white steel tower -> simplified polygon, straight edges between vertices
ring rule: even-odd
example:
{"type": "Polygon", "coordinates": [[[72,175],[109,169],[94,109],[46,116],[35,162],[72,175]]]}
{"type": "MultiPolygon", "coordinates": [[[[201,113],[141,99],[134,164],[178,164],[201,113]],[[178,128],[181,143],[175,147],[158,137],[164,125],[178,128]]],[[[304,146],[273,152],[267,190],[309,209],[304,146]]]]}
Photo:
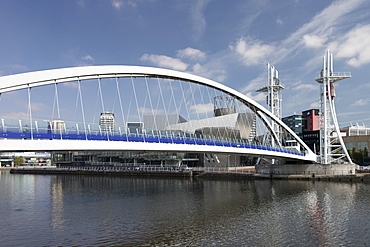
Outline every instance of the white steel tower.
{"type": "MultiPolygon", "coordinates": [[[[267,104],[269,108],[269,109],[277,118],[281,119],[282,117],[282,98],[281,93],[280,91],[285,88],[280,84],[280,81],[278,77],[278,72],[275,68],[275,67],[267,63],[268,78],[268,82],[267,86],[256,91],[259,92],[267,92],[268,94],[266,98],[267,104]]],[[[270,124],[272,130],[275,134],[279,143],[275,143],[274,139],[271,135],[271,143],[274,147],[276,145],[274,144],[280,145],[281,141],[281,128],[275,121],[271,120],[270,124]]]]}
{"type": "Polygon", "coordinates": [[[333,73],[333,55],[329,49],[323,59],[323,69],[322,69],[319,77],[315,80],[321,84],[320,96],[320,116],[321,114],[320,123],[320,162],[323,164],[330,164],[347,162],[352,163],[351,159],[348,153],[341,136],[337,119],[334,102],[335,92],[334,83],[341,80],[352,77],[349,72],[341,72],[333,73]]]}

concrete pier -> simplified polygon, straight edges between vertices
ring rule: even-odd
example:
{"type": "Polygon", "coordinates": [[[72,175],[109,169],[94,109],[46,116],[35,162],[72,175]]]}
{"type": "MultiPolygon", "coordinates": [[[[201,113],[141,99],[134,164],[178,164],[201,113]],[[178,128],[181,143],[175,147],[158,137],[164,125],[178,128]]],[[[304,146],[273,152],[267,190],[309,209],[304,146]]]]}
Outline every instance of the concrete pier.
{"type": "Polygon", "coordinates": [[[297,174],[266,174],[247,171],[192,171],[139,171],[117,170],[99,170],[77,169],[39,168],[12,168],[9,173],[16,174],[29,174],[52,175],[96,175],[105,176],[138,177],[169,177],[186,178],[209,179],[263,179],[286,180],[299,180],[322,181],[364,182],[370,182],[370,173],[346,174],[318,174],[312,175],[315,173],[297,174]]]}
{"type": "Polygon", "coordinates": [[[272,175],[306,175],[310,176],[325,175],[333,175],[337,176],[346,175],[354,175],[356,172],[356,166],[353,164],[275,164],[277,165],[271,164],[261,164],[261,165],[255,165],[256,173],[272,175]]]}

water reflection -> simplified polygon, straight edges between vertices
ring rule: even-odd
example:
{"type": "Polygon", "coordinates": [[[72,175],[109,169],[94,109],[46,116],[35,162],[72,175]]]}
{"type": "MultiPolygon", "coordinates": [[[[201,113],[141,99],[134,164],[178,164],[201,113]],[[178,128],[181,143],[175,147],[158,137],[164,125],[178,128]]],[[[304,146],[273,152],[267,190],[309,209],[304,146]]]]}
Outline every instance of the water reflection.
{"type": "Polygon", "coordinates": [[[0,234],[5,243],[54,246],[80,245],[85,246],[115,246],[119,245],[132,246],[187,246],[191,245],[204,246],[218,245],[229,246],[284,246],[289,245],[312,246],[364,245],[369,239],[369,199],[370,185],[363,183],[349,183],[294,181],[246,180],[233,181],[223,180],[206,180],[102,177],[96,176],[55,176],[13,175],[2,172],[0,179],[0,208],[10,213],[2,216],[0,227],[4,230],[0,234]],[[19,228],[26,234],[15,234],[19,228]],[[29,233],[36,237],[29,240],[29,233]]]}

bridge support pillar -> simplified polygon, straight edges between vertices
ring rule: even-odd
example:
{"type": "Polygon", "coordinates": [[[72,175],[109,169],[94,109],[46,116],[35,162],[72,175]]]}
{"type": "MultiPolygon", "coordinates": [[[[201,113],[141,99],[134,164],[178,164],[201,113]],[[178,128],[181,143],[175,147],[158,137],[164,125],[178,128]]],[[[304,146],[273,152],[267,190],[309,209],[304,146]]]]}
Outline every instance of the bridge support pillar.
{"type": "Polygon", "coordinates": [[[311,176],[320,175],[344,175],[355,174],[355,164],[263,164],[261,165],[255,165],[256,172],[261,174],[286,175],[313,175],[311,176]]]}

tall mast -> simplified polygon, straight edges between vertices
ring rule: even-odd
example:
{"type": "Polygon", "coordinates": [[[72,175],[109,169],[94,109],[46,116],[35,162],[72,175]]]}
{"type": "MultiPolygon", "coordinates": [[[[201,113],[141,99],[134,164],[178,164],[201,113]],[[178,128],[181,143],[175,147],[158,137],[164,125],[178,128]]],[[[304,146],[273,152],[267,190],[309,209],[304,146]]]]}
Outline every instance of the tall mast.
{"type": "Polygon", "coordinates": [[[333,73],[333,55],[328,49],[327,52],[323,59],[323,69],[322,69],[319,77],[316,81],[321,84],[320,93],[320,162],[323,164],[330,164],[347,162],[352,163],[352,161],[345,146],[341,136],[336,114],[334,102],[335,92],[334,83],[341,80],[352,77],[349,72],[341,72],[333,73]]]}
{"type": "MultiPolygon", "coordinates": [[[[275,67],[267,63],[267,77],[268,81],[267,86],[256,91],[259,92],[267,92],[267,104],[270,110],[277,118],[281,120],[282,116],[282,101],[281,90],[285,88],[281,84],[278,76],[278,72],[275,67]]],[[[275,143],[274,139],[271,135],[271,145],[273,146],[281,144],[281,127],[275,121],[271,120],[270,124],[272,130],[275,134],[277,138],[279,143],[275,143]]]]}

